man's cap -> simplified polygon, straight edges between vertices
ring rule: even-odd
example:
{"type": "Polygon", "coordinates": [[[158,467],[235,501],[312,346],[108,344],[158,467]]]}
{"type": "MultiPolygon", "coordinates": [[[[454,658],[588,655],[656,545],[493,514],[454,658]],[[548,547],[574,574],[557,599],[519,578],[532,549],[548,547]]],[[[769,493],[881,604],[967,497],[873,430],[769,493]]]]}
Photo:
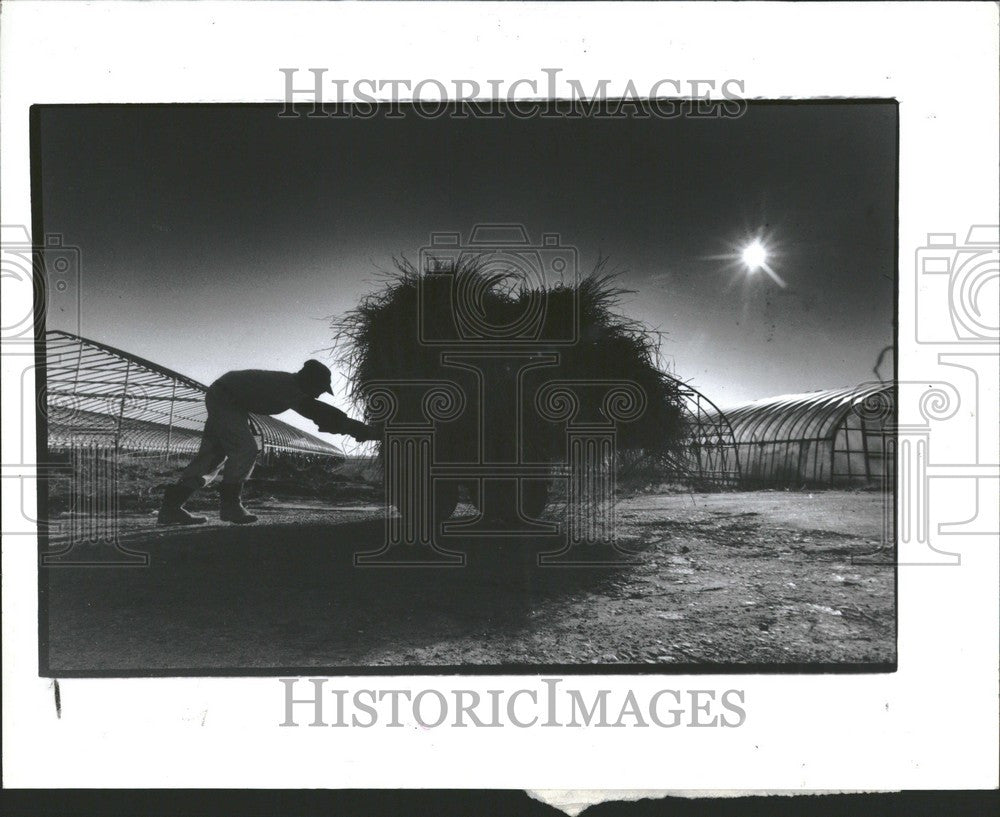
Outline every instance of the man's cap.
{"type": "Polygon", "coordinates": [[[301,373],[308,382],[322,388],[323,392],[333,394],[331,384],[332,375],[330,369],[318,360],[310,359],[305,362],[302,367],[301,373]]]}

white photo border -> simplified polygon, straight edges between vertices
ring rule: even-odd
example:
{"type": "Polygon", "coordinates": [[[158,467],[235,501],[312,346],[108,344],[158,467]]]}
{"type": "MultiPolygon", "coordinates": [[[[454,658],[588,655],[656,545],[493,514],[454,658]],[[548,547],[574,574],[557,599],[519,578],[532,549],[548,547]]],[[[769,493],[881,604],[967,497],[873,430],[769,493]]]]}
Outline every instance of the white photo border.
{"type": "MultiPolygon", "coordinates": [[[[998,15],[995,3],[782,4],[306,3],[41,2],[22,0],[5,4],[0,39],[0,98],[3,225],[31,225],[28,108],[40,103],[283,102],[283,67],[329,67],[338,77],[518,78],[558,66],[590,88],[601,78],[633,78],[640,89],[662,79],[743,79],[746,98],[890,98],[900,101],[899,382],[942,384],[945,396],[899,404],[901,427],[920,455],[896,511],[926,533],[900,545],[898,672],[878,675],[599,677],[574,677],[580,690],[623,684],[647,697],[658,688],[744,689],[747,719],[739,729],[527,729],[423,728],[282,729],[283,690],[274,678],[74,679],[61,683],[61,718],[53,704],[53,681],[38,677],[37,551],[32,536],[3,537],[3,720],[5,785],[13,787],[512,788],[544,789],[825,790],[984,788],[997,786],[998,535],[991,509],[998,507],[996,342],[955,332],[951,303],[918,268],[931,234],[953,235],[960,247],[973,229],[998,224],[998,15]]],[[[34,400],[24,401],[20,382],[31,383],[32,354],[4,347],[3,450],[4,487],[3,529],[33,506],[34,400]]],[[[423,676],[408,680],[411,687],[484,690],[524,684],[524,678],[423,676]]],[[[399,687],[403,678],[341,678],[347,689],[399,687]]],[[[4,282],[4,298],[31,313],[31,290],[4,282]]]]}

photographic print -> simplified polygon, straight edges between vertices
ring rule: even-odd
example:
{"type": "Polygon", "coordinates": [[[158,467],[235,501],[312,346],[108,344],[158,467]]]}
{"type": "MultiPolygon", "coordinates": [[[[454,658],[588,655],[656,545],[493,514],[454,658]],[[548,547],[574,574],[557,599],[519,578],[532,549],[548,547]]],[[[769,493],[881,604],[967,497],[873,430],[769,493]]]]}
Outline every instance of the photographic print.
{"type": "Polygon", "coordinates": [[[45,384],[38,402],[38,457],[48,465],[40,492],[40,665],[47,676],[501,673],[887,672],[896,662],[894,487],[898,116],[893,100],[746,101],[735,97],[717,102],[624,100],[419,105],[36,105],[32,110],[33,232],[42,237],[47,303],[34,338],[45,384]]]}
{"type": "Polygon", "coordinates": [[[99,809],[112,789],[148,789],[151,810],[177,810],[194,791],[218,813],[248,802],[369,811],[414,788],[421,814],[466,787],[572,815],[608,799],[636,800],[635,808],[675,808],[695,798],[730,798],[736,810],[775,795],[997,788],[997,715],[1000,266],[997,5],[988,3],[131,3],[5,2],[0,26],[3,432],[3,778],[37,814],[43,788],[90,790],[99,809]]]}

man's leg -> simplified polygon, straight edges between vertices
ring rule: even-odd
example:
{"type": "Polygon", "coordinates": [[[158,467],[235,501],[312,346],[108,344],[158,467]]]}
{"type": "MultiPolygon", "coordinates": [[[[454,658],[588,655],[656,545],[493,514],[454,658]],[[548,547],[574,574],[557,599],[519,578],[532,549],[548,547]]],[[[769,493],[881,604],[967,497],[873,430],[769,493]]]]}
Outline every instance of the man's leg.
{"type": "Polygon", "coordinates": [[[234,411],[223,414],[224,423],[220,424],[220,438],[227,457],[220,487],[220,519],[241,525],[257,521],[257,517],[248,513],[242,504],[241,499],[243,484],[252,472],[258,453],[257,445],[249,426],[249,418],[245,412],[234,411]]]}
{"type": "Polygon", "coordinates": [[[223,463],[225,456],[220,441],[214,431],[215,424],[209,414],[198,452],[191,462],[182,470],[180,480],[175,484],[167,487],[164,492],[164,498],[158,516],[158,524],[178,524],[182,525],[201,524],[207,521],[205,517],[192,515],[183,508],[183,504],[196,491],[205,486],[223,463]]]}

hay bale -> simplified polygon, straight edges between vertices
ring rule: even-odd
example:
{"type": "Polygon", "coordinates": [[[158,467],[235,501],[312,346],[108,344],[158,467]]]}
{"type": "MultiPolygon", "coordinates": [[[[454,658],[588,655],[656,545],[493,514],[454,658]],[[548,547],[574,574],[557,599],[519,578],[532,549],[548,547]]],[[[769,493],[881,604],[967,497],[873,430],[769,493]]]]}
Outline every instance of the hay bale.
{"type": "MultiPolygon", "coordinates": [[[[525,312],[532,298],[547,298],[546,322],[539,341],[530,348],[534,354],[559,353],[559,365],[536,369],[525,379],[526,391],[554,379],[578,380],[625,379],[640,385],[646,396],[646,409],[636,420],[619,425],[618,447],[623,463],[676,463],[685,430],[678,382],[659,367],[659,334],[620,313],[621,297],[627,293],[602,261],[591,274],[572,286],[530,287],[515,273],[489,268],[482,259],[468,258],[448,275],[421,272],[404,258],[394,259],[396,270],[386,274],[384,282],[345,315],[333,321],[338,362],[346,370],[351,398],[360,412],[364,410],[362,394],[369,381],[422,378],[460,380],[461,371],[440,364],[441,347],[420,343],[419,308],[429,326],[455,324],[454,292],[457,288],[476,289],[479,314],[493,325],[507,325],[525,312]],[[545,338],[564,337],[569,328],[561,324],[572,318],[574,309],[578,322],[577,342],[568,347],[546,342],[545,338]]],[[[564,458],[565,440],[563,427],[540,418],[531,403],[533,394],[525,394],[524,416],[529,419],[524,438],[525,455],[529,460],[558,462],[564,458]]],[[[475,444],[475,404],[465,421],[449,431],[444,461],[469,461],[469,448],[475,444]]],[[[487,429],[499,446],[512,428],[487,429]]],[[[491,372],[491,387],[497,394],[497,379],[503,372],[491,372]]],[[[514,388],[513,369],[505,388],[514,388]]],[[[584,406],[584,411],[599,411],[599,406],[584,406]]]]}

